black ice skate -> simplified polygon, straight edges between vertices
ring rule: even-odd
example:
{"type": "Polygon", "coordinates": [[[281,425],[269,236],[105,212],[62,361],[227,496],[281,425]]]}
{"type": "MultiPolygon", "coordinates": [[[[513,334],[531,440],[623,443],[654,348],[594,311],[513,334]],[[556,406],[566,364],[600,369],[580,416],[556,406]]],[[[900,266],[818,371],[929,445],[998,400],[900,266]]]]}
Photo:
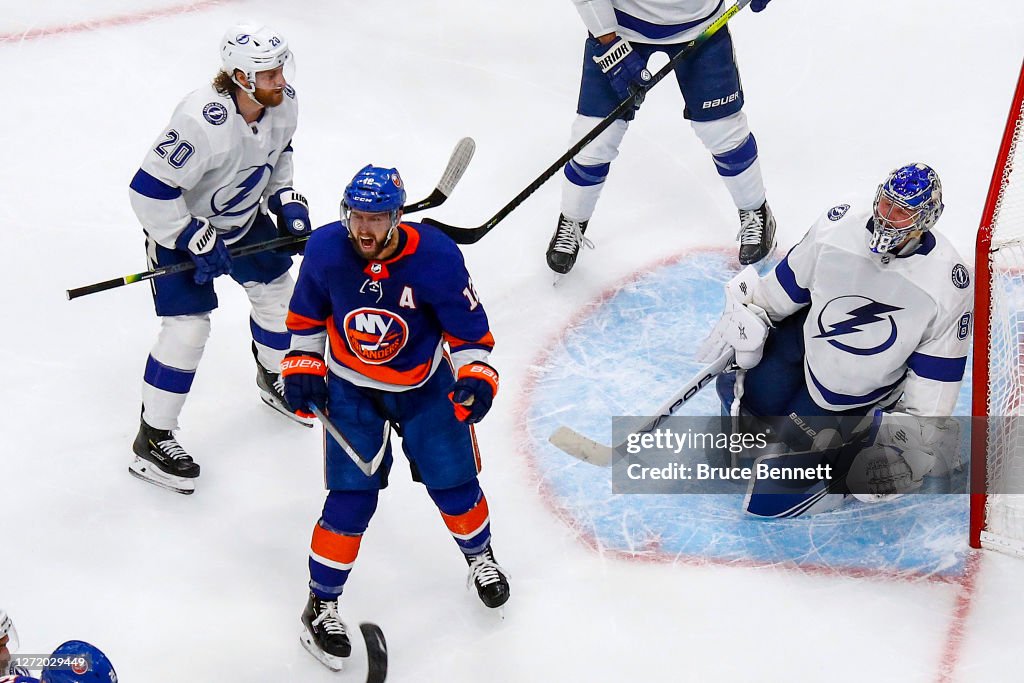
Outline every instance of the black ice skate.
{"type": "Polygon", "coordinates": [[[200,475],[200,467],[179,444],[171,431],[153,428],[143,420],[133,446],[136,458],[129,466],[130,473],[138,478],[182,494],[193,494],[195,487],[195,479],[200,475]]]}
{"type": "Polygon", "coordinates": [[[573,268],[578,256],[581,245],[593,249],[595,244],[584,236],[589,221],[575,221],[560,214],[557,226],[549,244],[546,255],[548,265],[551,270],[560,275],[566,274],[573,268]]]}
{"type": "Polygon", "coordinates": [[[323,600],[311,593],[301,617],[304,628],[300,636],[303,646],[319,661],[332,671],[340,671],[343,667],[343,660],[351,655],[351,645],[345,624],[340,619],[337,600],[323,600]]]}
{"type": "Polygon", "coordinates": [[[489,546],[484,552],[477,555],[465,556],[470,569],[466,586],[474,585],[481,601],[489,608],[498,608],[505,604],[509,598],[510,590],[508,579],[502,568],[496,563],[493,552],[489,546]]]}
{"type": "Polygon", "coordinates": [[[257,366],[257,373],[256,380],[262,400],[269,406],[294,421],[308,427],[313,427],[314,419],[301,417],[293,412],[284,395],[284,381],[279,373],[272,372],[263,367],[258,358],[255,342],[252,343],[252,350],[257,366]]]}
{"type": "Polygon", "coordinates": [[[775,239],[776,221],[766,201],[760,208],[752,210],[739,210],[741,227],[737,238],[740,242],[738,261],[743,266],[757,263],[769,255],[775,247],[775,239]]]}

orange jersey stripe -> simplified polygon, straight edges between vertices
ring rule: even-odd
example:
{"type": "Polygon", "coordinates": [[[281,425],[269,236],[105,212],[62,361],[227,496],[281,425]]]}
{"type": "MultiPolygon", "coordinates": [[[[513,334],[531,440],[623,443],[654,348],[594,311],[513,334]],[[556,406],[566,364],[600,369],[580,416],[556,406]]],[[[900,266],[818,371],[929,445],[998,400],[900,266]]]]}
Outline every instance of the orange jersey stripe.
{"type": "Polygon", "coordinates": [[[482,494],[480,499],[472,509],[460,515],[448,515],[442,512],[442,517],[447,527],[453,535],[469,537],[479,531],[489,521],[489,511],[486,499],[482,494]]]}
{"type": "Polygon", "coordinates": [[[443,333],[444,340],[448,343],[453,352],[460,346],[471,344],[487,346],[493,348],[495,342],[492,334],[488,331],[484,336],[477,340],[464,340],[447,333],[443,333]]]}
{"type": "Polygon", "coordinates": [[[289,331],[302,331],[326,326],[326,321],[312,319],[293,312],[289,310],[286,319],[286,326],[289,331]]]}
{"type": "Polygon", "coordinates": [[[331,532],[317,524],[314,528],[311,543],[311,551],[316,555],[338,563],[351,564],[357,557],[361,541],[362,535],[347,535],[331,532]]]}
{"type": "Polygon", "coordinates": [[[327,320],[327,327],[332,355],[339,363],[368,378],[383,383],[404,386],[412,386],[422,383],[429,375],[433,362],[432,357],[425,362],[406,370],[398,370],[382,365],[374,365],[366,363],[356,356],[349,350],[345,338],[338,332],[333,316],[327,320]]]}

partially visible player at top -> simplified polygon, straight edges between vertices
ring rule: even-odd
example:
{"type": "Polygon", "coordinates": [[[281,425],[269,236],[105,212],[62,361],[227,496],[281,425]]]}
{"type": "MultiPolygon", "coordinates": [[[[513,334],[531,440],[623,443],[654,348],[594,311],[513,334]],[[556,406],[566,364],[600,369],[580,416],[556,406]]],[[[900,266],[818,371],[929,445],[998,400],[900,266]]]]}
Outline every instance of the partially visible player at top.
{"type": "Polygon", "coordinates": [[[867,425],[860,418],[876,413],[877,445],[894,446],[898,452],[878,452],[875,465],[904,473],[900,488],[916,488],[925,474],[957,467],[959,431],[955,422],[943,419],[953,414],[967,362],[973,311],[971,273],[951,242],[933,229],[944,208],[940,178],[930,166],[914,162],[892,171],[878,187],[872,205],[839,204],[825,212],[781,262],[762,279],[749,267],[727,285],[726,311],[702,350],[702,358],[709,361],[731,346],[741,370],[719,376],[718,387],[726,412],[753,416],[769,423],[779,439],[796,452],[822,448],[822,433],[836,432],[845,442],[851,425],[867,425]]]}
{"type": "Polygon", "coordinates": [[[288,403],[302,412],[321,407],[354,449],[351,454],[329,433],[325,446],[327,499],[313,532],[309,557],[310,593],[303,616],[302,644],[324,665],[338,670],[352,648],[337,605],[358,553],[362,537],[376,509],[380,489],[387,487],[392,461],[390,434],[392,429],[402,436],[402,446],[414,480],[423,483],[469,566],[469,579],[486,607],[501,607],[509,597],[509,584],[492,551],[488,503],[479,484],[480,459],[473,426],[487,414],[498,388],[498,372],[487,362],[494,343],[486,314],[455,243],[431,226],[401,221],[406,193],[398,170],[367,165],[349,182],[341,203],[342,221],[325,225],[312,233],[287,315],[293,342],[282,366],[288,403]],[[369,461],[378,456],[384,460],[369,476],[353,460],[369,461]]]}
{"type": "MultiPolygon", "coordinates": [[[[633,97],[636,105],[566,163],[562,185],[561,213],[547,249],[547,264],[558,275],[566,274],[573,268],[582,246],[594,247],[585,233],[621,143],[652,77],[646,66],[652,54],[662,51],[671,57],[730,6],[721,0],[572,0],[589,33],[585,43],[576,119],[571,132],[572,141],[579,140],[628,97],[633,97]]],[[[768,205],[758,157],[757,145],[743,112],[744,96],[729,29],[726,25],[675,67],[674,73],[685,104],[682,114],[710,153],[739,213],[739,262],[744,266],[764,259],[775,245],[775,220],[768,205]]],[[[762,11],[771,0],[751,0],[754,12],[762,11]]]]}
{"type": "Polygon", "coordinates": [[[252,245],[286,235],[307,236],[311,228],[307,203],[293,188],[292,138],[297,124],[296,93],[286,80],[293,56],[284,37],[273,29],[252,22],[229,27],[221,42],[222,69],[210,84],[187,95],[176,108],[171,119],[148,151],[130,186],[130,200],[146,235],[146,247],[150,268],[192,261],[195,269],[152,280],[154,304],[162,326],[145,365],[141,425],[133,446],[135,458],[129,469],[135,476],[181,493],[192,493],[201,468],[177,441],[178,418],[189,392],[210,331],[210,313],[219,305],[212,281],[225,273],[244,288],[251,304],[250,325],[260,396],[270,406],[299,422],[284,396],[278,367],[290,340],[284,321],[293,286],[290,254],[268,251],[232,260],[227,247],[252,245]],[[268,210],[277,216],[277,226],[267,214],[268,210]]]}

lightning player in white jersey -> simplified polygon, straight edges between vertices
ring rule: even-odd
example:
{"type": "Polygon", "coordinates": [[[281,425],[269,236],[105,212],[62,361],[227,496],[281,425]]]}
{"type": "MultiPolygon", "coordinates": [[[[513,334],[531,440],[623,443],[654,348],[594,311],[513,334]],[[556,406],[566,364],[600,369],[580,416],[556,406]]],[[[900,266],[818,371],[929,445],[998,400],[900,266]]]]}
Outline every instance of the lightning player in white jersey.
{"type": "MultiPolygon", "coordinates": [[[[646,64],[653,53],[662,51],[671,57],[728,8],[723,0],[572,0],[590,34],[585,45],[577,112],[571,135],[573,141],[581,138],[632,94],[636,106],[597,137],[566,164],[562,186],[561,214],[548,246],[547,263],[556,274],[566,274],[573,268],[581,246],[594,246],[584,235],[620,145],[651,78],[646,64]]],[[[744,97],[729,31],[724,26],[691,55],[683,59],[673,70],[686,105],[683,114],[710,154],[740,214],[739,260],[742,265],[760,262],[774,247],[775,221],[768,205],[755,140],[742,109],[744,97]]],[[[770,0],[752,0],[751,7],[756,12],[763,10],[770,0]]]]}
{"type": "MultiPolygon", "coordinates": [[[[932,229],[943,210],[941,182],[933,169],[917,162],[894,170],[877,189],[872,207],[838,204],[822,215],[776,268],[760,280],[749,267],[727,285],[726,311],[701,352],[709,360],[731,345],[741,372],[719,376],[718,387],[725,408],[764,419],[794,451],[810,450],[823,445],[818,437],[845,417],[845,424],[862,424],[861,418],[876,412],[877,444],[892,445],[892,437],[901,430],[899,453],[874,453],[889,467],[896,465],[907,475],[903,488],[913,489],[935,465],[941,472],[959,452],[950,438],[955,422],[941,419],[953,414],[966,365],[974,307],[970,272],[953,246],[932,229]]],[[[838,428],[845,440],[849,430],[838,428]]]]}
{"type": "Polygon", "coordinates": [[[145,232],[150,267],[192,261],[196,269],[152,280],[156,314],[161,317],[161,329],[145,366],[141,427],[133,446],[136,458],[129,469],[135,476],[182,493],[192,493],[200,468],[175,439],[179,415],[190,389],[210,331],[210,313],[218,306],[212,280],[226,273],[243,287],[251,303],[250,324],[259,391],[265,403],[296,420],[284,396],[278,367],[291,339],[284,320],[294,283],[289,271],[292,262],[290,254],[265,251],[232,260],[227,245],[245,246],[267,241],[282,235],[308,236],[311,228],[306,200],[292,188],[293,170],[291,141],[297,125],[296,93],[285,79],[292,57],[285,38],[270,28],[254,24],[242,24],[229,28],[221,42],[222,69],[211,84],[186,95],[147,154],[130,187],[130,200],[145,232]],[[267,214],[268,210],[277,216],[277,227],[267,214]]]}

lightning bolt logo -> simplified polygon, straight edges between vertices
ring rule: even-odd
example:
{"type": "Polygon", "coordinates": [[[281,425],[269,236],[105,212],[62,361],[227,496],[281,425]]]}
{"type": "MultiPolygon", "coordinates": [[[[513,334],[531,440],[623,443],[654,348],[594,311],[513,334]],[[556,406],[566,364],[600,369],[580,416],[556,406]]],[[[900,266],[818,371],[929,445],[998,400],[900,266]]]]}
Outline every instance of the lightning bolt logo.
{"type": "Polygon", "coordinates": [[[259,200],[269,168],[266,164],[251,169],[246,176],[233,185],[228,185],[217,192],[212,199],[211,207],[216,215],[224,215],[233,216],[242,215],[250,211],[259,200]],[[228,196],[226,201],[222,198],[228,196]]]}
{"type": "Polygon", "coordinates": [[[891,313],[904,309],[858,296],[844,296],[831,300],[823,309],[818,317],[819,334],[812,338],[817,339],[824,339],[834,347],[855,355],[872,355],[883,352],[895,343],[897,336],[897,327],[891,313]],[[859,335],[854,339],[876,341],[880,336],[875,325],[888,323],[888,333],[882,342],[866,347],[836,341],[836,337],[851,335],[859,335]],[[845,299],[853,299],[860,304],[850,309],[851,302],[845,299]],[[825,319],[837,317],[841,315],[841,319],[826,323],[825,319]],[[837,314],[836,308],[845,308],[845,313],[837,314]]]}

